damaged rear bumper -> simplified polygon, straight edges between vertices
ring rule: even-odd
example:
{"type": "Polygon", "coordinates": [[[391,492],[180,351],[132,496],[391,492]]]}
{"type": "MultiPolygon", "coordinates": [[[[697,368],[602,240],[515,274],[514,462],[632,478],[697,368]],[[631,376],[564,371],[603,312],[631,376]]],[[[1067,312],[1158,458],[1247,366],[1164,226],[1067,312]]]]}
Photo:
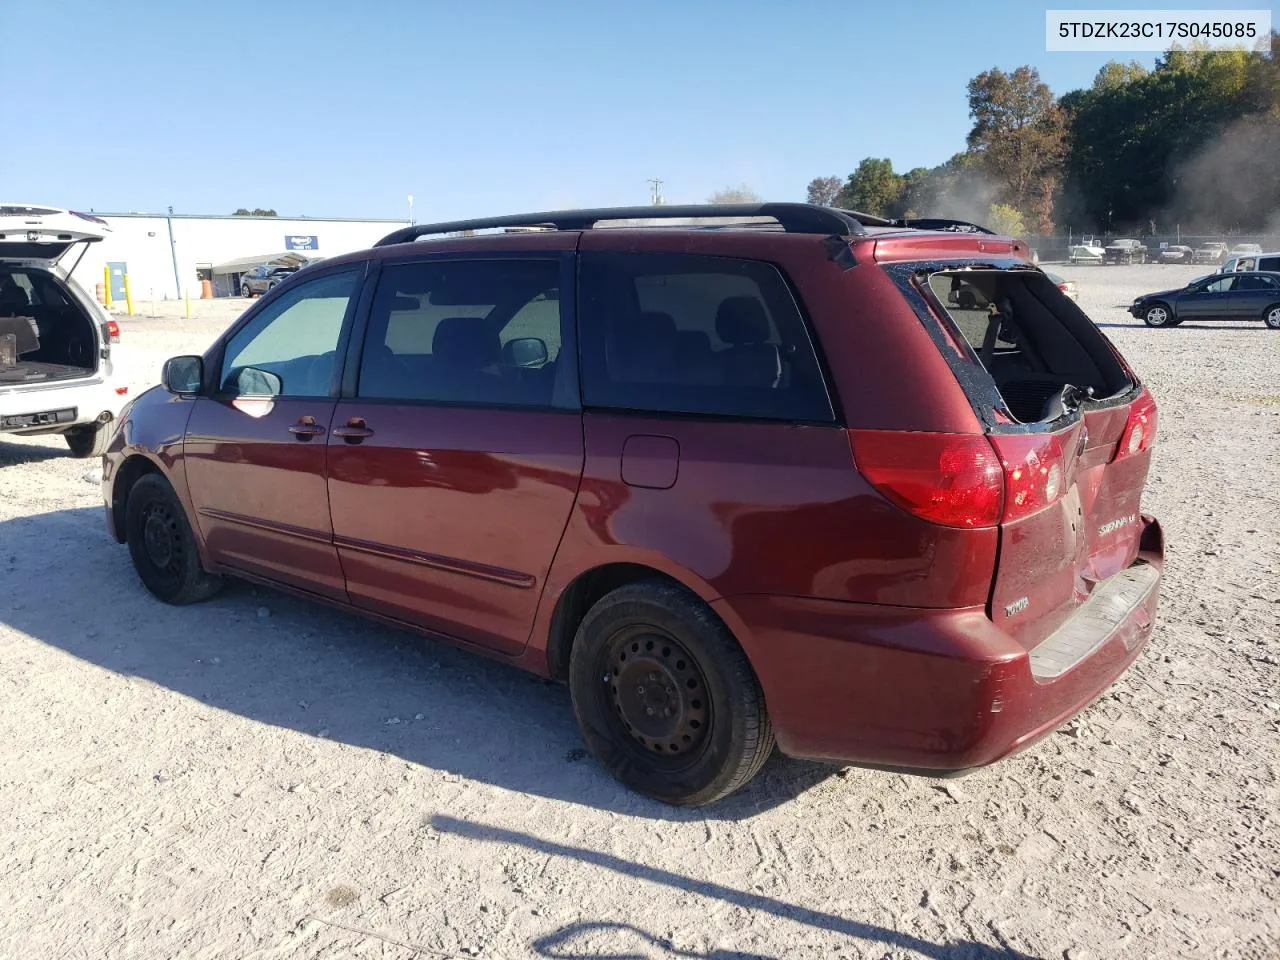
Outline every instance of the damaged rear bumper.
{"type": "Polygon", "coordinates": [[[1150,638],[1163,567],[1163,538],[1157,521],[1144,515],[1141,551],[1134,566],[1095,588],[1094,595],[1067,622],[1033,650],[1027,650],[993,624],[982,608],[955,610],[914,609],[798,598],[746,597],[719,600],[713,604],[739,636],[761,682],[781,751],[793,756],[897,768],[939,775],[989,764],[1025,747],[1062,724],[1099,697],[1137,657],[1150,638]]]}

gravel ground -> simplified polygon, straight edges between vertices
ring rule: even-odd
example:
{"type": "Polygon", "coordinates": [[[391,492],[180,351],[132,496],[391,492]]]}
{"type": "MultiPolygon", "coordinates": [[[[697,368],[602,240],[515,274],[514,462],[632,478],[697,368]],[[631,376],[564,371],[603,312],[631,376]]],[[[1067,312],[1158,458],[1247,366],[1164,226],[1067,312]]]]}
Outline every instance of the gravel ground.
{"type": "MultiPolygon", "coordinates": [[[[1280,791],[1276,788],[1280,740],[1280,335],[1256,325],[1144,329],[1121,309],[1137,292],[1179,284],[1199,269],[1148,266],[1054,268],[1081,281],[1082,304],[1134,364],[1161,402],[1160,438],[1144,507],[1160,516],[1168,537],[1168,573],[1154,642],[1129,673],[1077,721],[1013,759],[955,782],[774,760],[747,790],[706,811],[673,811],[623,792],[584,755],[564,690],[506,667],[248,585],[234,585],[210,603],[178,611],[151,600],[103,528],[95,471],[53,439],[0,442],[0,872],[7,906],[0,914],[0,957],[809,957],[1275,957],[1280,955],[1280,791]]],[[[165,355],[200,349],[243,304],[193,304],[212,319],[124,320],[134,383],[153,380],[165,355]]]]}

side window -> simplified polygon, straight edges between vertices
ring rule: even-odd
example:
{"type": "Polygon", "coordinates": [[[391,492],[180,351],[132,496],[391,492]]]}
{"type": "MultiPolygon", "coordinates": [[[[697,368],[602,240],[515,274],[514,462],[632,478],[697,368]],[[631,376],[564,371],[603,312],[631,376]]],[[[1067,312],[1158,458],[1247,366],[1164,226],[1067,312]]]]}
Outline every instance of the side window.
{"type": "Polygon", "coordinates": [[[776,266],[762,262],[692,255],[587,253],[580,257],[581,364],[584,402],[593,406],[716,416],[831,422],[835,418],[814,348],[794,297],[776,266]]]}
{"type": "Polygon", "coordinates": [[[221,392],[232,395],[251,396],[328,397],[339,337],[358,279],[359,271],[352,270],[322,276],[294,288],[264,309],[230,339],[226,345],[219,381],[221,392]]]}
{"type": "Polygon", "coordinates": [[[1270,290],[1276,286],[1276,281],[1272,278],[1264,275],[1254,274],[1249,274],[1239,277],[1234,289],[1247,291],[1270,290]]]}
{"type": "Polygon", "coordinates": [[[1259,260],[1257,269],[1265,271],[1280,271],[1280,257],[1264,257],[1259,260]]]}
{"type": "Polygon", "coordinates": [[[575,406],[572,363],[561,362],[562,326],[559,259],[495,260],[439,260],[387,265],[382,271],[371,309],[363,348],[357,393],[361,398],[483,405],[507,405],[537,407],[575,406]]]}
{"type": "Polygon", "coordinates": [[[1236,278],[1233,276],[1228,276],[1208,283],[1203,289],[1204,292],[1215,293],[1224,293],[1233,289],[1236,278]]]}

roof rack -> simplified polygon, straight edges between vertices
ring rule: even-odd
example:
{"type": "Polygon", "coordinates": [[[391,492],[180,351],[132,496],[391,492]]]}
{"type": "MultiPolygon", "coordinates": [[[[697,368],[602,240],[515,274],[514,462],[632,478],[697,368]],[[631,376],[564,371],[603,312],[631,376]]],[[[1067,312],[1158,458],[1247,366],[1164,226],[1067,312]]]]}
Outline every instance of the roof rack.
{"type": "MultiPolygon", "coordinates": [[[[393,232],[375,243],[378,247],[410,242],[426,236],[505,227],[547,227],[562,230],[591,230],[599,221],[771,217],[787,232],[845,236],[865,235],[864,215],[811,204],[779,203],[682,205],[604,208],[523,214],[409,226],[393,232]]],[[[875,225],[893,225],[893,221],[870,217],[875,225]]]]}

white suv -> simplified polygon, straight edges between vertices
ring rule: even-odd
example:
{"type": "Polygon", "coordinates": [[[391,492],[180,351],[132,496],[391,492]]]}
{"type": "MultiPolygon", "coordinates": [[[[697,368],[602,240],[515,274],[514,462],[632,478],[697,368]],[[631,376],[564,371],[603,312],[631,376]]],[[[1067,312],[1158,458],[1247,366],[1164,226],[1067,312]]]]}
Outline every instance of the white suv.
{"type": "Polygon", "coordinates": [[[113,345],[119,342],[119,327],[106,311],[69,277],[88,244],[102,240],[110,228],[99,218],[54,208],[0,202],[0,438],[9,435],[63,434],[74,457],[99,456],[107,448],[129,388],[117,379],[112,361],[113,345]],[[80,251],[67,268],[63,262],[74,248],[80,251]]]}

